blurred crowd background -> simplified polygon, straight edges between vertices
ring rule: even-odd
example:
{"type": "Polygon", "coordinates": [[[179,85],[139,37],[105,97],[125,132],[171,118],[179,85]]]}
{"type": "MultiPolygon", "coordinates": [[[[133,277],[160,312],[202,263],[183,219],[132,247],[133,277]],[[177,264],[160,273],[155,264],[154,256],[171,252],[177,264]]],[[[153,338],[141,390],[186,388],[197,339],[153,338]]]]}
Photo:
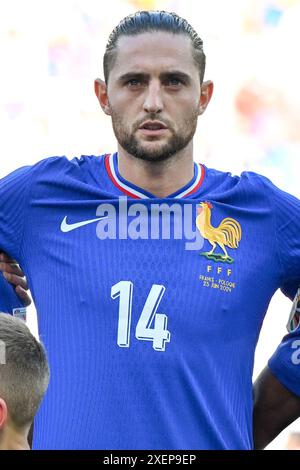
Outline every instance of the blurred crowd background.
{"type": "MultiPolygon", "coordinates": [[[[245,170],[251,170],[265,175],[281,188],[300,197],[299,173],[300,135],[300,71],[298,46],[300,42],[300,0],[166,0],[111,0],[104,2],[96,0],[0,0],[0,54],[1,58],[0,115],[1,143],[0,177],[20,166],[33,163],[50,155],[65,155],[69,157],[92,154],[96,155],[115,150],[116,146],[109,120],[100,110],[93,91],[93,79],[102,76],[102,58],[109,33],[125,15],[141,9],[162,9],[175,12],[187,19],[202,37],[207,58],[206,78],[215,81],[215,93],[209,108],[199,121],[195,142],[195,158],[208,166],[238,174],[245,170]]],[[[264,366],[284,334],[291,303],[279,293],[274,296],[264,323],[256,355],[254,378],[264,366]]],[[[274,449],[286,448],[291,435],[300,431],[299,420],[268,447],[274,449]]],[[[34,308],[30,308],[29,321],[32,331],[37,332],[34,308]]]]}

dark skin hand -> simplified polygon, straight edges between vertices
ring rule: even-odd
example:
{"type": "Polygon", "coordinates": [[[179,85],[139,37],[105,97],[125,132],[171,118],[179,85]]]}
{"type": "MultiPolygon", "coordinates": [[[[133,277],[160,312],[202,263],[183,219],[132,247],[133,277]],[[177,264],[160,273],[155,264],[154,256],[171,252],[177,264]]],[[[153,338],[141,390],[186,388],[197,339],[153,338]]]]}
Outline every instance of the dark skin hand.
{"type": "Polygon", "coordinates": [[[5,278],[14,288],[17,295],[23,303],[25,307],[31,305],[31,299],[28,293],[28,285],[25,277],[23,272],[17,262],[6,254],[0,251],[0,270],[3,274],[5,278]]]}
{"type": "Polygon", "coordinates": [[[296,419],[300,416],[300,398],[290,391],[279,382],[267,366],[261,373],[254,384],[254,404],[253,425],[254,449],[263,449],[284,429],[296,419]]]}

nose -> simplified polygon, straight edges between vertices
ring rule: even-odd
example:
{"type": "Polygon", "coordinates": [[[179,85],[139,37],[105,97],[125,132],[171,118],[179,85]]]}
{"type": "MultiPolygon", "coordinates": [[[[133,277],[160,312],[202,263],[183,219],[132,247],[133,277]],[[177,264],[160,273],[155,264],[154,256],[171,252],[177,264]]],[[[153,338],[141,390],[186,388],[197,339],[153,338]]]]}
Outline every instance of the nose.
{"type": "Polygon", "coordinates": [[[160,84],[155,82],[151,82],[153,83],[149,83],[146,94],[144,104],[144,110],[148,113],[158,113],[162,111],[163,107],[162,92],[160,84]]]}

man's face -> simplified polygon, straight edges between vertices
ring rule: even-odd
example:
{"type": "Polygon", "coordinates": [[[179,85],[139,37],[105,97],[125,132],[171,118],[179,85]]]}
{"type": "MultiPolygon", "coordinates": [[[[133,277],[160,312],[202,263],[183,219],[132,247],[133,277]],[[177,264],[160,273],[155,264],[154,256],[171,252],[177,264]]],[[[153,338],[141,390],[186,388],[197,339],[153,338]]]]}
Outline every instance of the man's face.
{"type": "Polygon", "coordinates": [[[198,116],[201,112],[200,105],[201,88],[200,83],[199,71],[192,57],[192,48],[190,39],[182,33],[178,35],[162,32],[140,34],[136,36],[121,37],[118,43],[116,61],[111,70],[108,81],[107,93],[114,132],[119,143],[128,153],[138,158],[150,161],[161,161],[169,158],[187,146],[193,138],[196,128],[198,116]]]}

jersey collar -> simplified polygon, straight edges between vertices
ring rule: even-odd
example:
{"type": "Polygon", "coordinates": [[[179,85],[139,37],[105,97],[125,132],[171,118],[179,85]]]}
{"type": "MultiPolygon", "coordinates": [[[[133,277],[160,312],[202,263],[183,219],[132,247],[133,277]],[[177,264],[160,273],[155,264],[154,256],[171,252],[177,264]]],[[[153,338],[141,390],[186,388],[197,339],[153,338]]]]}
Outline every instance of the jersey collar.
{"type": "MultiPolygon", "coordinates": [[[[120,174],[118,170],[117,152],[113,154],[109,154],[105,156],[105,167],[109,177],[115,186],[126,195],[135,199],[156,198],[154,195],[143,189],[124,179],[120,174]]],[[[191,181],[186,185],[182,188],[171,194],[163,199],[170,198],[184,198],[188,197],[196,192],[200,187],[203,181],[205,173],[204,166],[198,163],[194,163],[194,175],[191,181]]]]}

